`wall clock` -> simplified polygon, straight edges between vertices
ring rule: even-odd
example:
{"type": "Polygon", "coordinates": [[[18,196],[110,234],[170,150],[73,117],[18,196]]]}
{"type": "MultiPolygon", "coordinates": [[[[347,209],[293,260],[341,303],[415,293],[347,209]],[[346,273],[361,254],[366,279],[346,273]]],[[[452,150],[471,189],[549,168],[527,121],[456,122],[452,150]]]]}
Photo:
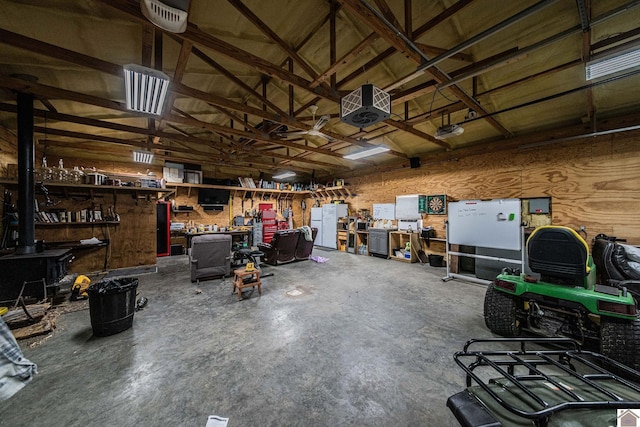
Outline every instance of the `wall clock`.
{"type": "Polygon", "coordinates": [[[431,196],[427,196],[427,214],[446,214],[446,195],[433,195],[431,196]]]}

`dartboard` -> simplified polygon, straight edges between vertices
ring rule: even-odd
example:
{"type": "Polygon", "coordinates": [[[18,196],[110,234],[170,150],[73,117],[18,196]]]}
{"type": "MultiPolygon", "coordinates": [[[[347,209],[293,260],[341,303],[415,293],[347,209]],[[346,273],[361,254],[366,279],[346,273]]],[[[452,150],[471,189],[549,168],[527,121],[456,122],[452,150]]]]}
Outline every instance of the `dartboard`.
{"type": "Polygon", "coordinates": [[[438,195],[436,196],[428,196],[428,214],[446,214],[446,199],[444,195],[438,195]]]}

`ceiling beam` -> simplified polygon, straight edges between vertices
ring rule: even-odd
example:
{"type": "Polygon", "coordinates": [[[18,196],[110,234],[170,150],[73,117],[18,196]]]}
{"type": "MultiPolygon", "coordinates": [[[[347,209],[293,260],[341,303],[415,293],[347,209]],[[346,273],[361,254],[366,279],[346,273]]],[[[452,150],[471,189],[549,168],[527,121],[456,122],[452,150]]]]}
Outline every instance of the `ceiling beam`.
{"type": "Polygon", "coordinates": [[[0,152],[3,152],[5,154],[9,153],[9,154],[17,156],[17,134],[0,124],[0,152]]]}
{"type": "Polygon", "coordinates": [[[296,50],[291,47],[281,38],[243,3],[239,0],[226,0],[231,4],[247,19],[270,39],[275,43],[291,58],[307,73],[310,78],[315,80],[318,76],[316,71],[298,54],[296,50]]]}
{"type": "MultiPolygon", "coordinates": [[[[189,137],[179,134],[174,134],[148,128],[131,126],[122,124],[59,113],[49,112],[44,110],[34,109],[33,113],[35,117],[41,117],[46,120],[80,124],[105,129],[114,130],[141,135],[152,136],[156,136],[164,139],[195,143],[208,146],[217,151],[221,152],[221,150],[210,145],[211,141],[209,141],[193,137],[189,137]]],[[[17,113],[17,106],[9,104],[0,103],[0,111],[17,113]]],[[[165,148],[164,144],[156,148],[165,148]]]]}
{"type": "MultiPolygon", "coordinates": [[[[110,63],[46,43],[0,29],[0,42],[16,43],[19,47],[45,55],[51,56],[81,65],[85,65],[106,73],[122,77],[122,66],[110,63]]],[[[260,109],[232,101],[224,97],[192,88],[178,82],[172,82],[170,90],[179,94],[227,108],[253,115],[271,121],[285,124],[303,130],[310,130],[312,126],[297,121],[291,117],[278,115],[266,112],[260,109]]],[[[333,132],[332,137],[358,146],[367,147],[372,146],[366,142],[348,138],[333,132]]],[[[113,101],[104,100],[103,106],[107,108],[114,108],[118,104],[113,101]]],[[[80,102],[83,97],[82,93],[72,99],[80,102]]]]}
{"type": "Polygon", "coordinates": [[[451,149],[451,145],[445,141],[439,140],[430,135],[420,131],[412,127],[413,126],[402,121],[392,119],[388,119],[383,122],[404,131],[427,140],[448,150],[451,149]]]}
{"type": "Polygon", "coordinates": [[[46,98],[37,98],[48,110],[53,112],[57,112],[57,110],[53,104],[46,98]]]}
{"type": "Polygon", "coordinates": [[[123,77],[123,69],[121,65],[116,64],[105,61],[80,53],[69,50],[16,33],[0,28],[0,43],[4,44],[43,55],[97,70],[109,74],[123,77]]]}
{"type": "MultiPolygon", "coordinates": [[[[340,0],[343,5],[367,24],[371,28],[375,31],[380,33],[389,44],[408,58],[420,65],[424,59],[422,53],[415,50],[406,42],[403,35],[397,30],[395,30],[377,16],[374,12],[364,5],[358,0],[340,0]]],[[[486,111],[478,102],[456,85],[452,85],[450,89],[462,102],[469,107],[480,113],[485,117],[487,122],[505,136],[510,136],[511,132],[509,131],[486,111]]],[[[436,66],[426,69],[439,84],[451,78],[436,66]]],[[[558,1],[556,0],[545,0],[548,1],[558,1]]]]}
{"type": "MultiPolygon", "coordinates": [[[[4,75],[0,75],[0,86],[23,92],[46,96],[50,98],[62,98],[121,111],[128,112],[125,106],[121,103],[65,90],[43,85],[36,83],[14,78],[4,75]]],[[[312,151],[334,157],[342,157],[341,155],[328,150],[300,145],[293,142],[268,138],[261,135],[256,135],[252,133],[219,125],[203,122],[195,119],[179,116],[173,113],[169,113],[165,119],[170,122],[177,123],[218,132],[237,135],[245,138],[258,140],[264,142],[296,149],[312,151]]],[[[306,126],[310,129],[312,126],[306,126]]],[[[339,139],[344,137],[340,136],[339,139]]]]}
{"type": "Polygon", "coordinates": [[[197,48],[193,48],[193,54],[204,62],[217,70],[234,83],[243,89],[260,102],[267,104],[274,112],[284,117],[288,116],[288,114],[273,103],[267,99],[266,99],[252,88],[235,76],[229,71],[199,49],[197,48]]]}
{"type": "MultiPolygon", "coordinates": [[[[176,64],[174,73],[172,79],[173,82],[181,82],[184,76],[193,45],[193,43],[185,40],[186,41],[182,41],[180,50],[176,64]]],[[[177,94],[174,92],[169,92],[167,97],[164,111],[170,111],[173,107],[177,94]]]]}
{"type": "Polygon", "coordinates": [[[318,85],[337,73],[337,72],[350,64],[367,48],[375,41],[379,39],[379,35],[373,32],[343,56],[337,60],[326,70],[315,79],[310,85],[312,88],[318,85]]]}
{"type": "MultiPolygon", "coordinates": [[[[282,81],[285,83],[290,83],[305,90],[309,90],[310,81],[294,74],[263,59],[202,31],[193,25],[189,25],[184,33],[176,34],[176,36],[184,40],[188,40],[217,52],[235,61],[250,67],[266,75],[282,81]]],[[[141,14],[138,0],[97,0],[107,5],[127,14],[139,22],[144,23],[149,21],[141,14]]],[[[316,87],[312,92],[324,98],[337,102],[340,98],[338,93],[334,91],[329,91],[321,87],[316,87]]]]}
{"type": "MultiPolygon", "coordinates": [[[[439,14],[422,25],[412,33],[412,37],[408,37],[412,40],[415,40],[429,31],[434,29],[438,25],[444,22],[473,2],[475,0],[460,0],[439,14]]],[[[394,48],[390,47],[362,66],[363,69],[371,69],[388,57],[396,52],[394,48]]],[[[356,70],[344,78],[337,84],[337,88],[341,88],[349,82],[362,74],[360,70],[356,70]]]]}
{"type": "MultiPolygon", "coordinates": [[[[401,31],[403,27],[398,20],[389,7],[385,0],[375,0],[376,5],[382,14],[393,26],[395,28],[401,31]]],[[[406,32],[403,33],[406,34],[406,32]]]]}
{"type": "MultiPolygon", "coordinates": [[[[442,48],[437,47],[424,44],[425,43],[414,42],[417,48],[425,54],[428,55],[439,55],[447,52],[447,50],[442,48]]],[[[458,53],[449,57],[448,59],[453,59],[465,62],[473,62],[473,57],[470,55],[462,53],[458,53]]]]}
{"type": "Polygon", "coordinates": [[[154,31],[154,26],[149,23],[142,26],[142,38],[141,61],[141,65],[147,67],[151,67],[153,53],[154,31]]]}
{"type": "Polygon", "coordinates": [[[435,66],[444,60],[490,37],[533,14],[545,8],[559,0],[541,0],[529,7],[484,31],[460,43],[454,47],[449,49],[440,55],[421,64],[417,71],[424,71],[435,66]]]}
{"type": "MultiPolygon", "coordinates": [[[[171,152],[175,152],[187,154],[194,154],[208,156],[214,155],[214,153],[197,150],[193,148],[182,148],[166,145],[149,147],[146,142],[139,140],[138,141],[79,132],[69,131],[52,128],[47,128],[39,126],[34,126],[34,131],[40,133],[47,135],[54,135],[90,141],[94,141],[146,148],[156,149],[171,152]]],[[[281,155],[277,153],[269,153],[265,155],[256,150],[246,150],[248,155],[260,155],[275,158],[279,158],[317,165],[327,166],[333,169],[346,170],[344,167],[326,162],[320,162],[281,155]]],[[[228,156],[223,155],[223,159],[229,160],[228,156]]],[[[208,145],[207,143],[207,148],[215,148],[208,145]]],[[[260,161],[256,158],[255,163],[260,161]]],[[[144,130],[144,128],[139,129],[144,130]]]]}

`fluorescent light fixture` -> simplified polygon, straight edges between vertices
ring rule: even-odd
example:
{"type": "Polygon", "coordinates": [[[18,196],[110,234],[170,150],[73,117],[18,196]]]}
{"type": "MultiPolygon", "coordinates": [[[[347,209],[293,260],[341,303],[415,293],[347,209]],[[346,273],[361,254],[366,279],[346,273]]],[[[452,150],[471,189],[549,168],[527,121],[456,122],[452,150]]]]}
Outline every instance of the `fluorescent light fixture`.
{"type": "Polygon", "coordinates": [[[591,80],[612,74],[638,66],[640,66],[640,47],[636,47],[629,49],[591,61],[586,64],[586,80],[591,80]]]}
{"type": "Polygon", "coordinates": [[[296,175],[295,172],[284,172],[273,176],[273,179],[282,179],[292,177],[296,175]]]}
{"type": "Polygon", "coordinates": [[[138,150],[134,150],[133,153],[133,158],[134,162],[150,164],[153,161],[154,155],[152,152],[148,151],[138,150]]]}
{"type": "Polygon", "coordinates": [[[443,140],[454,136],[458,136],[462,134],[464,130],[461,126],[455,124],[451,125],[447,125],[439,127],[438,128],[434,136],[437,140],[443,140]]]}
{"type": "Polygon", "coordinates": [[[389,151],[389,148],[384,146],[376,146],[376,147],[369,149],[353,153],[348,154],[343,156],[344,159],[354,160],[374,155],[382,153],[389,151]]]}
{"type": "Polygon", "coordinates": [[[161,115],[168,89],[170,79],[167,75],[159,71],[134,64],[128,64],[123,67],[125,76],[126,107],[131,110],[156,115],[161,115]]]}

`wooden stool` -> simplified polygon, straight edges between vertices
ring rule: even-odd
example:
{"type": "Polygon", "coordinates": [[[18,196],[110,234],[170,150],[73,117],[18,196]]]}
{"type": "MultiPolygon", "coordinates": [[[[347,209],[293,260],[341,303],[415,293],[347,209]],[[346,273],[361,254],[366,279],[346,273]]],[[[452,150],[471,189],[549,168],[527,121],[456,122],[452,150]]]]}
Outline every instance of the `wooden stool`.
{"type": "Polygon", "coordinates": [[[242,300],[242,289],[249,287],[255,288],[257,285],[260,296],[261,294],[261,288],[260,271],[256,269],[247,272],[244,268],[234,270],[234,284],[233,293],[237,290],[238,296],[238,300],[242,300]],[[247,282],[245,282],[244,278],[249,278],[247,282]]]}

